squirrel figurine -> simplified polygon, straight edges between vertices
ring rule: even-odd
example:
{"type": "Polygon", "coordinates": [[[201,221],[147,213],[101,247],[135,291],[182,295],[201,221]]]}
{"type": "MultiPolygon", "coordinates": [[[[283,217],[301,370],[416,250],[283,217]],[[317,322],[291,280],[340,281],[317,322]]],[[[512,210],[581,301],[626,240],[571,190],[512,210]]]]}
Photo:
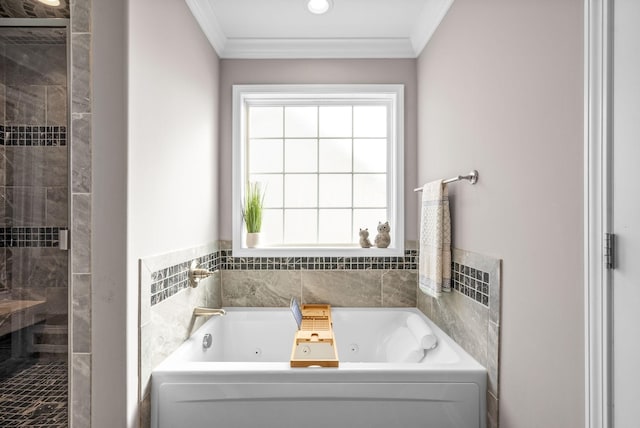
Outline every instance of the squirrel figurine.
{"type": "Polygon", "coordinates": [[[360,237],[359,242],[361,247],[364,248],[368,248],[372,247],[372,245],[369,239],[369,235],[368,228],[364,229],[360,228],[359,235],[360,237]]]}
{"type": "Polygon", "coordinates": [[[390,244],[390,226],[387,220],[385,223],[379,222],[377,229],[378,233],[376,236],[374,241],[377,248],[387,248],[390,244]]]}

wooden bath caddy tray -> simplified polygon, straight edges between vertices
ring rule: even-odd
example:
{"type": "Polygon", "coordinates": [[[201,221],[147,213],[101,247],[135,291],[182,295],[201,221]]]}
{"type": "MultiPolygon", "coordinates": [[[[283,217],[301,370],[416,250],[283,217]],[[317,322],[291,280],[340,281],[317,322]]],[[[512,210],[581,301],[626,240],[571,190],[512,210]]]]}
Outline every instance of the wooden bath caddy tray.
{"type": "Polygon", "coordinates": [[[311,366],[330,367],[339,367],[339,362],[332,325],[331,313],[331,309],[330,305],[306,304],[300,307],[302,318],[299,329],[295,335],[290,362],[290,367],[307,367],[311,366]]]}

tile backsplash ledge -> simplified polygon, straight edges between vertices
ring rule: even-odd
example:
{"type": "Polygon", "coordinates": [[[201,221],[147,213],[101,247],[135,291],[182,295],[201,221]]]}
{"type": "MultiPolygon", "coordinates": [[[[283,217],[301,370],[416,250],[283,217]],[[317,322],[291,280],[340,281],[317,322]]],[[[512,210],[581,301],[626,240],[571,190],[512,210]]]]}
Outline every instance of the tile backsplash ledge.
{"type": "MultiPolygon", "coordinates": [[[[404,257],[372,257],[368,256],[358,257],[234,257],[229,242],[220,242],[217,250],[196,258],[201,267],[213,271],[269,271],[273,272],[284,271],[380,271],[389,272],[400,271],[415,272],[418,264],[419,254],[417,249],[406,249],[404,257]]],[[[150,300],[151,307],[188,288],[188,271],[192,258],[159,269],[151,273],[150,300]]],[[[490,297],[490,274],[454,260],[452,266],[453,290],[488,308],[490,297]]],[[[232,299],[224,305],[236,305],[240,303],[232,299]]],[[[272,304],[277,304],[279,299],[266,299],[272,304]]],[[[353,274],[345,276],[344,280],[354,279],[353,274]]],[[[294,278],[294,282],[300,282],[300,279],[294,278]]],[[[269,281],[265,281],[262,285],[266,285],[269,281]]],[[[259,302],[262,307],[265,302],[259,302]]],[[[283,274],[289,279],[290,275],[283,274]]],[[[372,278],[377,281],[378,277],[372,278]]]]}
{"type": "MultiPolygon", "coordinates": [[[[229,243],[221,243],[222,248],[198,258],[201,267],[211,270],[230,271],[290,271],[313,270],[327,271],[358,270],[417,270],[418,251],[414,249],[406,249],[404,257],[234,257],[229,243]]],[[[188,287],[188,271],[191,260],[186,260],[177,264],[161,268],[151,273],[151,291],[150,302],[152,306],[165,300],[188,287]]]]}

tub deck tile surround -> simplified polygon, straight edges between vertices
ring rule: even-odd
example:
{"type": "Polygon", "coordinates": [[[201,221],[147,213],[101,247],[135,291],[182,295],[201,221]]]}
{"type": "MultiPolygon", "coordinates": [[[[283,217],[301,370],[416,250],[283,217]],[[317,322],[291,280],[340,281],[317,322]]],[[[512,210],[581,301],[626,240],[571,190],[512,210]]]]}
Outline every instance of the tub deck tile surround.
{"type": "MultiPolygon", "coordinates": [[[[377,272],[375,282],[381,288],[376,291],[378,301],[374,302],[367,298],[361,303],[356,299],[337,306],[381,306],[384,290],[382,276],[389,272],[413,272],[417,267],[417,251],[413,242],[408,242],[405,257],[234,257],[228,241],[221,241],[217,250],[201,255],[198,260],[202,267],[212,270],[220,270],[223,275],[223,289],[230,300],[225,306],[286,306],[291,296],[296,296],[302,300],[304,289],[296,291],[283,286],[277,291],[270,283],[271,276],[259,274],[270,272],[290,272],[282,277],[286,279],[297,278],[298,283],[302,285],[302,276],[295,273],[314,272],[341,272],[342,278],[335,283],[348,283],[356,271],[377,272]],[[244,287],[245,293],[239,293],[238,287],[244,287]],[[262,298],[250,298],[257,294],[262,298]],[[231,272],[244,272],[237,274],[231,272]],[[244,303],[239,303],[238,298],[244,303]]],[[[159,268],[151,272],[150,299],[151,307],[171,297],[182,290],[188,288],[187,272],[192,258],[187,257],[174,264],[158,264],[159,268]]],[[[396,287],[404,288],[405,297],[413,293],[413,284],[404,281],[396,283],[396,287]]],[[[415,298],[402,298],[393,306],[415,306],[415,298]]],[[[400,291],[390,286],[388,281],[389,300],[400,291]]],[[[306,293],[314,293],[309,288],[306,293]]],[[[142,293],[142,298],[148,294],[142,293]]]]}
{"type": "Polygon", "coordinates": [[[406,270],[388,270],[382,274],[382,301],[381,305],[384,307],[417,307],[417,295],[416,291],[417,277],[416,271],[406,270]]]}
{"type": "Polygon", "coordinates": [[[487,394],[488,410],[488,428],[498,427],[499,375],[501,266],[501,260],[491,257],[458,249],[452,249],[452,262],[455,276],[456,270],[462,280],[451,293],[445,293],[439,300],[418,292],[418,308],[422,311],[484,366],[488,369],[488,390],[487,394]],[[487,285],[488,296],[482,289],[482,285],[487,285]],[[482,281],[471,282],[471,278],[478,280],[481,275],[482,281]],[[484,281],[486,273],[489,281],[484,281]],[[476,293],[478,286],[481,292],[476,293]],[[464,278],[468,278],[465,285],[464,278]]]}
{"type": "Polygon", "coordinates": [[[445,325],[447,328],[443,330],[458,343],[464,343],[464,348],[481,364],[486,367],[487,363],[488,327],[489,318],[488,311],[482,305],[472,301],[462,294],[455,292],[444,295],[439,299],[435,299],[432,303],[432,312],[434,321],[439,325],[445,325]]]}
{"type": "Polygon", "coordinates": [[[355,271],[339,271],[301,271],[302,297],[302,303],[325,303],[335,307],[382,307],[382,284],[381,273],[375,270],[355,271]]]}
{"type": "Polygon", "coordinates": [[[458,263],[460,286],[437,301],[417,291],[417,249],[408,249],[404,258],[295,258],[234,258],[229,241],[222,241],[196,251],[176,253],[142,260],[140,270],[141,302],[141,377],[140,394],[142,427],[148,426],[148,395],[149,377],[152,369],[184,339],[184,321],[189,320],[192,307],[202,302],[212,307],[232,306],[279,307],[287,306],[292,296],[298,297],[301,302],[324,302],[333,306],[370,307],[417,307],[421,310],[489,370],[489,377],[487,397],[489,427],[497,427],[499,343],[500,260],[454,248],[453,261],[458,263]],[[184,290],[183,277],[191,260],[196,258],[208,268],[221,271],[213,280],[204,280],[206,291],[184,290]]]}
{"type": "MultiPolygon", "coordinates": [[[[202,280],[197,288],[191,288],[187,285],[174,294],[156,302],[152,298],[152,287],[166,283],[182,282],[182,274],[186,272],[192,260],[196,260],[208,269],[216,269],[216,259],[212,256],[220,251],[217,242],[198,247],[149,257],[139,260],[139,315],[140,319],[139,334],[139,400],[141,404],[140,425],[147,428],[149,415],[143,411],[148,400],[150,375],[153,368],[163,360],[187,338],[189,325],[194,306],[222,307],[221,280],[220,272],[206,279],[202,280]]],[[[204,322],[204,318],[195,321],[194,329],[204,322]]]]}
{"type": "Polygon", "coordinates": [[[302,272],[298,271],[277,271],[273,270],[265,271],[246,270],[238,271],[232,271],[222,270],[221,274],[222,278],[222,299],[225,306],[283,307],[287,307],[292,297],[296,297],[299,302],[302,298],[301,281],[302,272]]]}

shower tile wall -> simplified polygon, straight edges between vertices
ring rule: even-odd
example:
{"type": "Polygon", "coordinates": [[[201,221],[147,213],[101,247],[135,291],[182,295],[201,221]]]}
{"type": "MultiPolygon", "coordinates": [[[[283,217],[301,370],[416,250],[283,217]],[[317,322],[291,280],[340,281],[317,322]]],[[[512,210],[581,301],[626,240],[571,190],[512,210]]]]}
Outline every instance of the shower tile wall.
{"type": "MultiPolygon", "coordinates": [[[[35,38],[26,42],[8,37],[0,47],[0,72],[2,76],[0,118],[0,149],[2,153],[0,164],[0,226],[3,232],[0,242],[0,262],[5,268],[0,278],[0,289],[9,293],[10,298],[24,300],[46,300],[47,321],[56,324],[66,324],[68,309],[68,253],[58,249],[57,231],[68,227],[67,200],[68,191],[67,154],[67,83],[66,72],[67,56],[63,30],[49,30],[60,31],[57,43],[53,39],[39,44],[35,38]]],[[[59,341],[55,345],[66,346],[66,337],[59,335],[64,343],[59,341]]],[[[66,349],[61,354],[66,360],[66,349]]]]}
{"type": "MultiPolygon", "coordinates": [[[[91,300],[92,281],[90,261],[91,255],[91,142],[92,117],[91,110],[91,72],[92,0],[61,0],[60,7],[48,8],[36,0],[0,0],[0,18],[65,18],[70,20],[72,42],[70,48],[72,72],[69,91],[75,102],[72,109],[71,130],[67,130],[67,144],[71,146],[72,154],[70,165],[72,172],[72,185],[71,218],[66,220],[77,231],[84,228],[83,233],[74,238],[74,244],[83,250],[71,255],[73,266],[70,281],[73,302],[72,311],[72,354],[69,380],[71,384],[70,415],[69,426],[76,428],[91,426],[91,300]]],[[[60,193],[56,196],[50,188],[45,210],[48,216],[65,216],[68,210],[62,206],[68,193],[60,193]]],[[[0,145],[0,198],[4,201],[5,171],[5,146],[0,145]]],[[[0,124],[5,124],[7,87],[0,83],[0,124]]],[[[63,96],[61,88],[50,88],[44,95],[51,101],[63,96]]],[[[0,273],[0,298],[7,295],[8,277],[0,273]]],[[[44,112],[53,121],[63,120],[45,107],[44,112]]],[[[0,263],[6,263],[5,248],[0,248],[0,263]]],[[[4,203],[0,203],[0,221],[6,217],[4,203]]],[[[19,36],[25,44],[32,40],[31,36],[23,34],[19,36]]],[[[0,62],[0,77],[4,76],[5,64],[0,62]]],[[[3,44],[0,40],[0,50],[3,44]]]]}

